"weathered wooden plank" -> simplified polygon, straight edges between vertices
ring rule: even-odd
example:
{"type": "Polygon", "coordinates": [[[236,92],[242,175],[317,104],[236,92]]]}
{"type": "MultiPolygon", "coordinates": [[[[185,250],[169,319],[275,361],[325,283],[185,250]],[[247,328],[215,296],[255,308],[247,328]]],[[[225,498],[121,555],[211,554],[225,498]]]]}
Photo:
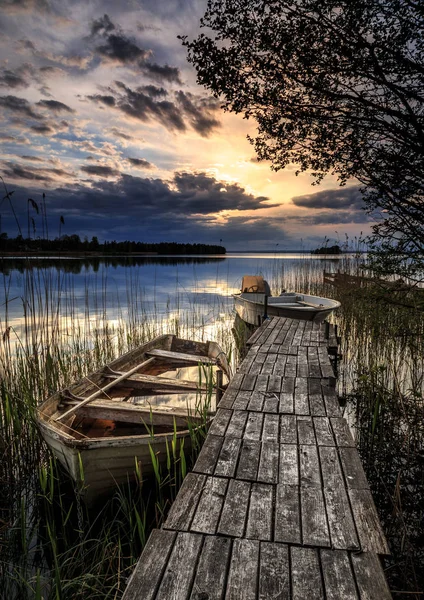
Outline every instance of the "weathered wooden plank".
{"type": "Polygon", "coordinates": [[[392,596],[389,590],[380,561],[377,555],[371,552],[365,552],[357,554],[351,554],[353,568],[361,600],[392,600],[392,596]]]}
{"type": "Polygon", "coordinates": [[[244,411],[236,410],[233,414],[228,425],[226,432],[226,436],[238,437],[239,438],[243,437],[243,433],[248,415],[248,411],[244,411]]]}
{"type": "Polygon", "coordinates": [[[279,415],[275,414],[265,414],[264,417],[262,435],[262,441],[270,441],[279,442],[279,425],[280,427],[279,419],[279,415]]]}
{"type": "Polygon", "coordinates": [[[229,422],[232,415],[232,411],[223,408],[219,408],[214,418],[211,426],[208,432],[212,435],[224,436],[224,435],[229,422]]]}
{"type": "Polygon", "coordinates": [[[297,323],[297,327],[295,333],[293,337],[292,344],[294,346],[298,346],[302,343],[303,333],[305,329],[306,325],[306,321],[301,321],[300,319],[297,323]]]}
{"type": "Polygon", "coordinates": [[[246,410],[247,407],[250,401],[251,396],[251,392],[247,391],[239,391],[235,399],[234,398],[233,407],[232,405],[233,410],[246,410]]]}
{"type": "Polygon", "coordinates": [[[324,595],[317,550],[312,548],[290,547],[291,561],[292,596],[293,600],[324,600],[324,595]]]}
{"type": "MultiPolygon", "coordinates": [[[[195,580],[194,581],[190,600],[203,600],[206,598],[209,600],[222,600],[224,594],[226,581],[226,573],[231,551],[231,540],[228,538],[207,536],[205,539],[197,568],[195,580]]],[[[145,599],[141,595],[138,600],[145,599]]],[[[186,568],[182,566],[179,568],[186,568]]]]}
{"type": "Polygon", "coordinates": [[[297,376],[303,378],[308,377],[308,365],[307,352],[307,348],[303,347],[299,347],[297,359],[297,376]]]}
{"type": "Polygon", "coordinates": [[[284,355],[278,354],[275,361],[273,369],[273,374],[280,376],[282,376],[285,374],[286,356],[287,355],[284,355]]]}
{"type": "Polygon", "coordinates": [[[206,481],[206,476],[199,474],[189,473],[184,480],[178,494],[178,499],[175,500],[170,509],[164,527],[168,529],[173,529],[181,531],[188,530],[197,507],[198,501],[206,481]]]}
{"type": "Polygon", "coordinates": [[[208,477],[205,483],[191,526],[190,530],[195,532],[213,534],[216,532],[217,527],[227,488],[228,480],[215,477],[208,477]]]}
{"type": "Polygon", "coordinates": [[[266,542],[261,542],[260,551],[259,584],[258,600],[290,600],[290,575],[288,547],[285,545],[266,542]]]}
{"type": "Polygon", "coordinates": [[[342,447],[354,447],[355,445],[353,438],[346,420],[343,418],[334,418],[333,416],[330,420],[332,427],[337,446],[342,447]]]}
{"type": "Polygon", "coordinates": [[[247,408],[249,411],[261,411],[263,406],[264,400],[264,393],[262,392],[253,391],[251,394],[250,400],[248,405],[247,408]]]}
{"type": "Polygon", "coordinates": [[[322,377],[321,369],[318,357],[317,348],[315,347],[308,347],[308,376],[311,378],[318,378],[322,377]]]}
{"type": "Polygon", "coordinates": [[[349,488],[364,489],[369,489],[369,485],[361,462],[359,454],[356,448],[341,447],[339,450],[343,471],[345,476],[347,485],[349,488]]]}
{"type": "Polygon", "coordinates": [[[359,542],[357,537],[351,509],[345,488],[343,476],[340,465],[337,451],[335,447],[320,447],[319,451],[322,475],[324,486],[324,495],[326,503],[328,520],[332,545],[335,549],[342,549],[355,550],[359,549],[359,542]]]}
{"type": "Polygon", "coordinates": [[[233,389],[239,391],[243,382],[244,376],[245,376],[242,372],[238,372],[233,375],[233,376],[229,384],[228,389],[229,390],[233,389]]]}
{"type": "Polygon", "coordinates": [[[212,475],[214,472],[224,437],[208,434],[193,469],[194,472],[202,473],[212,475]]]}
{"type": "Polygon", "coordinates": [[[286,485],[299,485],[299,475],[298,452],[297,444],[280,444],[280,451],[279,476],[279,482],[286,485]]]}
{"type": "Polygon", "coordinates": [[[323,398],[321,394],[309,394],[310,414],[316,416],[325,416],[327,413],[323,398]]]}
{"type": "Polygon", "coordinates": [[[284,378],[282,383],[282,387],[280,395],[280,405],[279,409],[280,413],[294,413],[294,398],[295,382],[295,378],[284,378]]]}
{"type": "Polygon", "coordinates": [[[312,445],[299,445],[299,458],[300,482],[301,486],[310,487],[308,486],[317,487],[321,487],[321,481],[320,468],[318,456],[317,447],[312,445]]]}
{"type": "Polygon", "coordinates": [[[326,409],[327,416],[332,417],[340,417],[341,415],[340,407],[337,395],[334,389],[330,387],[327,380],[321,380],[322,392],[326,409]]]}
{"type": "Polygon", "coordinates": [[[238,368],[238,372],[243,373],[251,372],[252,367],[255,360],[255,355],[249,352],[245,357],[241,363],[238,368]]]}
{"type": "Polygon", "coordinates": [[[274,537],[275,541],[290,543],[301,543],[300,508],[299,487],[297,486],[279,484],[276,488],[276,505],[275,514],[274,537]]]}
{"type": "Polygon", "coordinates": [[[277,483],[278,481],[279,448],[279,444],[275,442],[263,442],[258,472],[257,480],[266,483],[277,483]]]}
{"type": "Polygon", "coordinates": [[[331,425],[329,419],[326,417],[314,417],[313,420],[315,432],[316,439],[319,446],[335,446],[335,442],[332,431],[331,425]]]}
{"type": "Polygon", "coordinates": [[[254,483],[252,484],[246,531],[246,538],[270,541],[272,537],[273,498],[273,486],[267,485],[260,483],[254,483]]]}
{"type": "Polygon", "coordinates": [[[201,548],[204,537],[198,534],[182,533],[178,534],[159,588],[155,600],[186,600],[189,596],[192,584],[194,578],[197,561],[201,548]],[[180,568],[183,563],[185,568],[180,568]]]}
{"type": "Polygon", "coordinates": [[[279,405],[279,396],[277,393],[273,392],[266,392],[264,401],[263,410],[264,412],[271,413],[278,413],[279,405]]]}
{"type": "Polygon", "coordinates": [[[282,377],[275,375],[269,375],[268,385],[267,390],[267,392],[272,392],[278,394],[279,394],[281,389],[282,383],[282,377]]]}
{"type": "Polygon", "coordinates": [[[346,491],[343,485],[338,487],[324,489],[324,495],[326,504],[328,523],[330,532],[332,547],[336,549],[347,550],[358,550],[360,547],[354,524],[350,506],[346,491]]]}
{"type": "Polygon", "coordinates": [[[235,388],[231,389],[227,389],[224,393],[219,403],[219,407],[222,409],[231,409],[233,405],[233,403],[237,395],[238,391],[239,390],[235,388]]]}
{"type": "Polygon", "coordinates": [[[228,577],[228,581],[225,600],[256,600],[257,586],[257,577],[259,565],[259,541],[243,539],[236,539],[233,544],[232,555],[228,577]]]}
{"type": "Polygon", "coordinates": [[[322,375],[324,378],[335,377],[334,371],[329,357],[327,347],[319,347],[318,350],[318,354],[322,375]]]}
{"type": "Polygon", "coordinates": [[[158,588],[176,537],[176,532],[154,529],[151,534],[140,558],[131,576],[123,596],[123,600],[139,600],[141,597],[144,600],[153,600],[158,588]]]}
{"type": "Polygon", "coordinates": [[[297,374],[297,357],[292,355],[287,355],[287,356],[284,375],[286,377],[290,377],[295,378],[297,374]]]}
{"type": "Polygon", "coordinates": [[[237,463],[241,445],[241,439],[225,436],[215,469],[214,474],[225,477],[233,477],[236,471],[237,463]]]}
{"type": "Polygon", "coordinates": [[[297,443],[297,423],[295,415],[280,415],[280,443],[295,444],[297,443]]]}
{"type": "Polygon", "coordinates": [[[232,479],[229,483],[220,520],[218,527],[218,533],[225,535],[237,537],[243,537],[250,495],[251,483],[232,479]]]}
{"type": "Polygon", "coordinates": [[[256,381],[258,376],[254,375],[250,373],[248,373],[244,375],[243,380],[240,386],[240,390],[243,391],[251,391],[256,388],[255,387],[256,381]]]}
{"type": "Polygon", "coordinates": [[[389,554],[389,550],[387,542],[383,532],[381,526],[372,496],[369,490],[361,489],[362,490],[350,489],[349,494],[356,527],[357,529],[362,550],[369,552],[375,552],[382,555],[389,554]]]}
{"type": "Polygon", "coordinates": [[[298,416],[297,419],[297,428],[299,444],[316,444],[313,422],[311,417],[306,417],[298,416]]]}
{"type": "Polygon", "coordinates": [[[354,577],[347,552],[330,550],[321,550],[320,555],[326,595],[327,600],[359,600],[356,590],[354,577]]]}
{"type": "Polygon", "coordinates": [[[260,440],[262,435],[262,430],[264,415],[258,412],[249,412],[245,430],[244,435],[244,439],[256,440],[260,440]]]}
{"type": "Polygon", "coordinates": [[[255,391],[264,392],[266,392],[267,389],[269,376],[264,374],[261,374],[257,376],[254,388],[255,391]]]}
{"type": "Polygon", "coordinates": [[[327,522],[326,513],[322,489],[317,487],[309,487],[301,486],[300,490],[301,500],[301,523],[303,544],[314,546],[321,546],[330,547],[330,540],[327,522]]]}
{"type": "Polygon", "coordinates": [[[277,353],[267,353],[269,354],[264,354],[265,359],[262,366],[261,374],[265,374],[269,375],[273,373],[274,365],[277,357],[277,353]]]}
{"type": "Polygon", "coordinates": [[[333,487],[340,486],[344,488],[344,482],[343,475],[339,460],[338,453],[335,447],[329,447],[321,446],[319,450],[320,461],[324,487],[332,488],[333,487]]]}
{"type": "Polygon", "coordinates": [[[297,377],[295,381],[294,406],[294,410],[295,414],[302,415],[309,415],[310,413],[308,395],[308,379],[304,378],[297,377]]]}
{"type": "Polygon", "coordinates": [[[261,448],[261,443],[257,441],[244,439],[243,441],[237,472],[237,478],[242,479],[246,479],[256,481],[259,463],[261,448]]]}

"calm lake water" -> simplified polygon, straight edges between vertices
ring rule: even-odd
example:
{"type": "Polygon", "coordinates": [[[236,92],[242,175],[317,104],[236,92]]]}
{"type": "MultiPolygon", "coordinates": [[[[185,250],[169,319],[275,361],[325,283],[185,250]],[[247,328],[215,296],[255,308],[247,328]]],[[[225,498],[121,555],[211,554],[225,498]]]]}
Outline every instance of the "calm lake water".
{"type": "Polygon", "coordinates": [[[219,318],[224,318],[232,313],[233,302],[231,295],[239,291],[242,276],[248,274],[262,274],[269,282],[274,293],[279,293],[282,288],[302,290],[306,283],[321,280],[324,267],[327,271],[336,269],[343,257],[322,258],[304,254],[230,253],[224,256],[181,256],[103,258],[76,259],[70,258],[43,258],[35,259],[9,258],[0,260],[0,324],[3,331],[10,325],[18,335],[22,332],[22,321],[25,314],[44,313],[47,309],[74,319],[106,319],[110,323],[142,313],[149,319],[171,319],[184,313],[200,324],[212,324],[219,318]]]}

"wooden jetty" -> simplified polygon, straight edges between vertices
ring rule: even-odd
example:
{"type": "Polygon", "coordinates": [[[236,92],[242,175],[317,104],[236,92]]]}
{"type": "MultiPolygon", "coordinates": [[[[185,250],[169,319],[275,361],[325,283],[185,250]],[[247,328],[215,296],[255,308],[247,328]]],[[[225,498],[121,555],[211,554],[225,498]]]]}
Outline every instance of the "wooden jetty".
{"type": "Polygon", "coordinates": [[[336,393],[334,374],[328,353],[337,346],[333,327],[297,320],[274,318],[266,321],[249,340],[249,351],[220,402],[218,411],[192,473],[187,475],[162,529],[153,531],[125,591],[124,600],[292,600],[386,600],[391,598],[379,557],[389,553],[359,456],[346,421],[342,418],[336,393]]]}

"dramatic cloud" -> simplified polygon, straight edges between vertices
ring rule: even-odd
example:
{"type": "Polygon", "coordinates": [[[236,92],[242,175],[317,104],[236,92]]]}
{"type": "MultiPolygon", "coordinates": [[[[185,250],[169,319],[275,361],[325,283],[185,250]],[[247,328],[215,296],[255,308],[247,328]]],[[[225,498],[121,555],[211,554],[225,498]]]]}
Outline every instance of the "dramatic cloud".
{"type": "Polygon", "coordinates": [[[26,116],[37,120],[42,118],[40,114],[36,113],[32,108],[30,103],[26,100],[12,95],[5,96],[0,96],[0,107],[2,107],[13,113],[26,116]]]}
{"type": "Polygon", "coordinates": [[[332,190],[324,190],[311,194],[292,198],[292,202],[297,206],[315,209],[335,209],[348,208],[358,210],[364,208],[364,205],[360,188],[355,186],[356,187],[342,187],[332,190]]]}
{"type": "Polygon", "coordinates": [[[88,95],[87,98],[88,99],[94,102],[100,104],[98,103],[103,104],[109,107],[111,107],[115,106],[116,102],[114,97],[110,95],[95,94],[93,95],[88,95]]]}
{"type": "Polygon", "coordinates": [[[176,94],[177,100],[190,120],[191,125],[201,136],[206,137],[216,128],[219,126],[219,121],[212,116],[209,110],[209,107],[216,109],[216,107],[205,105],[204,99],[197,100],[193,94],[180,91],[176,94]]]}
{"type": "Polygon", "coordinates": [[[108,166],[98,165],[90,165],[86,166],[81,166],[81,171],[82,171],[90,175],[95,175],[101,177],[106,177],[104,178],[117,176],[120,174],[119,170],[113,168],[108,166]]]}
{"type": "Polygon", "coordinates": [[[70,113],[75,113],[75,110],[63,103],[58,101],[52,100],[40,100],[36,105],[46,108],[52,112],[57,113],[61,113],[65,112],[70,113]]]}
{"type": "Polygon", "coordinates": [[[217,102],[212,99],[197,96],[188,92],[179,91],[171,95],[163,89],[153,86],[141,86],[133,90],[120,80],[115,82],[117,90],[116,96],[97,94],[86,96],[88,100],[97,104],[101,103],[116,108],[127,115],[142,122],[157,121],[170,131],[185,132],[189,125],[203,137],[207,137],[221,124],[214,115],[219,109],[217,102]],[[166,100],[159,99],[167,96],[166,100]]]}
{"type": "Polygon", "coordinates": [[[132,165],[137,168],[147,169],[151,169],[155,167],[153,164],[144,159],[134,158],[132,158],[128,157],[127,159],[131,164],[132,165]]]}
{"type": "Polygon", "coordinates": [[[70,178],[75,175],[71,172],[57,168],[45,168],[25,167],[12,163],[7,163],[3,169],[4,176],[8,178],[30,180],[44,182],[50,182],[64,178],[70,178]]]}
{"type": "Polygon", "coordinates": [[[141,65],[143,72],[152,79],[160,82],[162,81],[166,81],[170,83],[176,83],[181,84],[180,70],[176,67],[172,67],[168,65],[159,65],[155,63],[147,63],[147,62],[143,65],[141,65]]]}

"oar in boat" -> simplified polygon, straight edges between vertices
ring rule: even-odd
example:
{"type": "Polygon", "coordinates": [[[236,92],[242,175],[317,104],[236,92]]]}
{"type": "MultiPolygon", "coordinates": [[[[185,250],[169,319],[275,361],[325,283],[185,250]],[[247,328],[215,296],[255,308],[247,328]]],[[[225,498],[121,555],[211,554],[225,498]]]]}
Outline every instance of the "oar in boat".
{"type": "Polygon", "coordinates": [[[141,368],[148,365],[155,360],[155,357],[152,357],[141,363],[127,372],[124,373],[95,392],[77,404],[73,406],[63,414],[56,418],[57,423],[62,420],[66,417],[72,414],[80,408],[93,400],[120,382],[124,380],[137,372],[141,368]]]}

